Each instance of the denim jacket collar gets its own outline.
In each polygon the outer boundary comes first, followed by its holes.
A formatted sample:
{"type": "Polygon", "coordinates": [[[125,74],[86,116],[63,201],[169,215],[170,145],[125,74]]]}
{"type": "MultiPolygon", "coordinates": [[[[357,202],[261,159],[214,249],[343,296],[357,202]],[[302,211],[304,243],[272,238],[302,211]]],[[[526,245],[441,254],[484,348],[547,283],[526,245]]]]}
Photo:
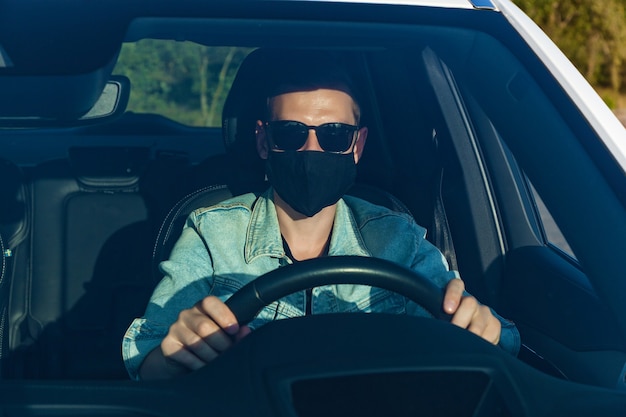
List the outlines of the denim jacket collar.
{"type": "MultiPolygon", "coordinates": [[[[259,256],[268,256],[282,258],[286,257],[283,245],[273,197],[274,189],[270,188],[257,199],[252,208],[251,220],[247,232],[244,253],[246,263],[250,263],[259,256]]],[[[337,204],[334,223],[329,248],[329,256],[347,255],[372,256],[367,250],[355,219],[344,200],[340,199],[337,204]]]]}

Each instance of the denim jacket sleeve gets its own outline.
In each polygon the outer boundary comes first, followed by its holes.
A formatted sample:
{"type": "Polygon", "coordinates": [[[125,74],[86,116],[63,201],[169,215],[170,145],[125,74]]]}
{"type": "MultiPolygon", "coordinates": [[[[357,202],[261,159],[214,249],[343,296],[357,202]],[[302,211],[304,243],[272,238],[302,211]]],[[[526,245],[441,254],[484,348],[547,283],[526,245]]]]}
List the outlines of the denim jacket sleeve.
{"type": "Polygon", "coordinates": [[[183,231],[172,252],[170,260],[164,262],[159,266],[165,275],[156,288],[150,300],[143,317],[135,319],[125,333],[122,343],[122,353],[126,368],[131,378],[137,380],[139,368],[148,353],[158,346],[167,333],[170,325],[177,319],[179,312],[192,306],[211,292],[212,274],[212,263],[204,243],[196,228],[196,217],[193,212],[188,219],[183,231]]]}
{"type": "MultiPolygon", "coordinates": [[[[449,270],[448,264],[442,253],[426,239],[422,239],[419,243],[414,263],[412,269],[419,272],[430,271],[431,275],[438,286],[445,288],[450,280],[455,278],[460,277],[457,271],[449,270]]],[[[518,355],[521,344],[521,340],[519,332],[514,323],[500,316],[492,309],[490,309],[492,313],[501,323],[501,333],[498,345],[504,350],[513,355],[518,355]]],[[[465,295],[470,295],[467,291],[465,295]]]]}
{"type": "MultiPolygon", "coordinates": [[[[439,287],[444,289],[450,280],[459,277],[459,272],[450,269],[445,258],[438,248],[429,242],[426,238],[426,229],[418,225],[411,217],[372,206],[353,198],[346,198],[354,215],[355,222],[360,231],[365,244],[373,256],[390,260],[409,267],[423,276],[428,277],[439,287]]],[[[501,333],[499,346],[515,356],[519,351],[521,342],[519,333],[516,327],[512,322],[501,317],[492,310],[492,314],[501,322],[501,333]]],[[[406,308],[408,314],[423,316],[431,316],[425,309],[415,303],[408,301],[406,308]]]]}

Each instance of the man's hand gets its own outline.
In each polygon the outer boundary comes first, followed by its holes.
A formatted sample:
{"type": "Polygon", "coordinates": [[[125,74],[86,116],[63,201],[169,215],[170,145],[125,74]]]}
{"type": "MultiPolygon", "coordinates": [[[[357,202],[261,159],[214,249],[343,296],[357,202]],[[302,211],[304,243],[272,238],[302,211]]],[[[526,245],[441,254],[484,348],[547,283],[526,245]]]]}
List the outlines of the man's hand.
{"type": "Polygon", "coordinates": [[[159,379],[173,376],[202,368],[232,346],[234,342],[249,334],[251,330],[248,326],[240,326],[231,310],[217,297],[210,296],[205,298],[189,309],[184,310],[180,313],[176,322],[170,326],[169,331],[159,347],[152,351],[141,366],[140,373],[142,379],[159,379]]]}
{"type": "Polygon", "coordinates": [[[466,329],[495,345],[499,342],[501,331],[501,323],[491,312],[487,306],[481,305],[473,296],[464,296],[465,285],[463,281],[457,278],[450,281],[446,288],[443,306],[445,312],[453,315],[451,322],[456,325],[466,329]]]}

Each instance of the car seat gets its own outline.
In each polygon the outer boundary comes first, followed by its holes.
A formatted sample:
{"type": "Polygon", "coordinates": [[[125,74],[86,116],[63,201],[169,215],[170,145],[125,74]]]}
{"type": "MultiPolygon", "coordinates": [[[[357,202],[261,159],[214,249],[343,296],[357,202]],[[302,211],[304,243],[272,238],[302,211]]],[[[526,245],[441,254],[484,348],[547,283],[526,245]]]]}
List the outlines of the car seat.
{"type": "Polygon", "coordinates": [[[165,190],[170,189],[166,180],[179,171],[170,169],[169,161],[151,157],[150,149],[143,147],[70,147],[67,157],[45,161],[33,167],[24,168],[24,177],[1,175],[0,231],[12,251],[11,264],[1,291],[9,293],[7,326],[2,331],[7,349],[2,361],[3,377],[21,379],[82,379],[87,378],[110,379],[125,378],[126,374],[119,348],[119,342],[131,320],[141,314],[152,291],[150,254],[158,228],[162,221],[161,207],[171,207],[173,201],[165,190]],[[27,185],[21,192],[20,181],[27,185]],[[24,191],[27,198],[20,197],[24,191]]]}
{"type": "Polygon", "coordinates": [[[2,366],[1,376],[5,376],[4,366],[9,352],[9,306],[11,286],[14,273],[12,266],[15,262],[14,257],[24,259],[27,255],[22,244],[27,237],[29,229],[29,217],[27,199],[27,193],[24,174],[20,168],[10,160],[0,159],[0,286],[0,362],[2,366]]]}

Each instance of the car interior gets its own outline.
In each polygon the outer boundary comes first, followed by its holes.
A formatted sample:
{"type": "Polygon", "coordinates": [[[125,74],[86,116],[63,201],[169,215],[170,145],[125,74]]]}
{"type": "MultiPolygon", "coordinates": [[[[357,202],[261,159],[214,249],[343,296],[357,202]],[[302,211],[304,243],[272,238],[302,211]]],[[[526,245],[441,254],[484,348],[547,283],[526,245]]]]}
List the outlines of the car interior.
{"type": "MultiPolygon", "coordinates": [[[[266,186],[263,161],[255,154],[254,125],[264,112],[264,98],[254,94],[254,86],[259,76],[259,67],[267,67],[271,58],[252,53],[241,67],[224,106],[223,129],[225,153],[210,156],[193,167],[180,155],[158,154],[155,158],[149,148],[137,146],[69,146],[67,157],[44,162],[26,170],[5,161],[5,187],[14,204],[12,228],[5,233],[13,243],[12,260],[17,266],[29,264],[29,268],[14,268],[11,289],[10,313],[8,319],[10,350],[3,372],[8,378],[124,378],[125,372],[119,358],[119,341],[131,320],[142,315],[148,298],[159,279],[158,262],[166,259],[189,213],[193,210],[245,192],[263,192],[266,186]]],[[[374,161],[359,166],[359,182],[349,193],[387,207],[412,213],[421,218],[421,224],[433,222],[437,186],[429,183],[438,179],[437,165],[419,165],[420,174],[387,172],[374,161]],[[418,179],[418,195],[404,196],[406,201],[383,189],[402,191],[402,176],[418,179]]],[[[423,139],[410,154],[433,161],[438,159],[435,139],[428,127],[411,128],[423,139]]],[[[363,117],[370,130],[368,152],[385,151],[376,124],[367,120],[375,109],[365,108],[363,117]]],[[[148,117],[144,123],[157,123],[161,120],[148,117]]]]}
{"type": "MultiPolygon", "coordinates": [[[[0,119],[2,141],[8,145],[0,160],[0,295],[1,299],[0,348],[1,381],[80,381],[50,392],[50,396],[73,389],[83,381],[128,381],[120,350],[122,336],[132,320],[142,315],[152,291],[161,278],[158,263],[167,258],[189,212],[245,192],[261,192],[267,187],[263,164],[254,147],[254,122],[263,117],[264,99],[255,90],[273,53],[285,53],[287,47],[341,50],[364,97],[362,120],[370,128],[366,149],[358,168],[357,184],[348,193],[392,209],[408,212],[428,231],[427,238],[441,250],[451,267],[460,271],[469,292],[518,325],[523,344],[513,369],[528,379],[515,389],[504,383],[505,377],[493,371],[464,371],[462,366],[436,380],[440,389],[454,379],[477,389],[456,392],[463,400],[447,411],[488,410],[506,410],[497,415],[523,415],[511,410],[516,390],[534,390],[535,370],[556,380],[620,390],[626,389],[626,339],[623,320],[612,305],[602,301],[607,292],[585,274],[604,262],[584,253],[589,244],[577,229],[584,216],[560,203],[573,190],[553,185],[541,169],[556,153],[551,147],[567,146],[575,157],[563,156],[565,167],[585,167],[584,183],[610,184],[593,188],[588,195],[595,207],[625,204],[611,187],[615,166],[577,154],[583,148],[593,155],[592,128],[566,112],[576,107],[564,93],[539,77],[546,72],[526,51],[516,59],[505,48],[518,42],[515,38],[496,39],[482,30],[485,20],[459,24],[462,28],[420,26],[384,29],[376,38],[367,35],[368,25],[302,22],[301,36],[286,42],[286,22],[256,24],[237,20],[216,24],[199,33],[186,19],[135,19],[126,32],[126,43],[146,37],[194,41],[209,47],[235,44],[253,50],[241,65],[224,104],[221,128],[193,128],[159,115],[128,112],[96,122],[69,123],[64,108],[58,108],[60,122],[47,126],[7,127],[16,121],[0,119]],[[562,228],[573,254],[548,243],[538,206],[539,194],[562,228]],[[478,401],[494,380],[507,387],[482,402],[478,401]],[[563,141],[553,145],[544,143],[541,135],[563,141]],[[224,27],[237,35],[225,42],[224,27]],[[547,100],[555,96],[559,109],[547,100]],[[314,39],[305,35],[324,32],[314,39]],[[517,59],[526,59],[524,70],[517,59]]],[[[336,377],[326,367],[320,378],[289,380],[290,388],[304,410],[297,415],[320,415],[310,391],[331,393],[347,386],[357,394],[374,381],[351,371],[336,377]]],[[[431,374],[405,372],[375,383],[379,390],[432,381],[431,374]]],[[[612,242],[620,239],[608,225],[621,214],[608,208],[605,221],[583,230],[612,242]]],[[[115,59],[92,73],[100,89],[115,71],[115,59]]],[[[125,385],[86,395],[95,402],[129,387],[125,385]]],[[[279,371],[265,375],[278,391],[286,389],[279,371]]],[[[621,404],[622,396],[598,395],[596,403],[621,404]]],[[[307,343],[314,344],[293,325],[285,324],[307,343]]],[[[350,364],[349,355],[326,363],[341,368],[340,359],[350,364]]],[[[82,109],[85,102],[69,100],[68,108],[82,109]]],[[[265,334],[266,340],[280,336],[280,329],[265,334]]],[[[493,366],[510,361],[494,355],[493,366]]],[[[435,15],[415,16],[422,24],[435,15]]],[[[174,399],[165,394],[155,407],[174,399]]],[[[320,325],[329,325],[330,318],[320,318],[320,325]]],[[[203,375],[189,375],[188,384],[203,375]]],[[[364,341],[356,335],[352,347],[364,341]]],[[[440,349],[425,342],[423,349],[440,349]]],[[[92,105],[98,97],[84,100],[92,105]]]]}

